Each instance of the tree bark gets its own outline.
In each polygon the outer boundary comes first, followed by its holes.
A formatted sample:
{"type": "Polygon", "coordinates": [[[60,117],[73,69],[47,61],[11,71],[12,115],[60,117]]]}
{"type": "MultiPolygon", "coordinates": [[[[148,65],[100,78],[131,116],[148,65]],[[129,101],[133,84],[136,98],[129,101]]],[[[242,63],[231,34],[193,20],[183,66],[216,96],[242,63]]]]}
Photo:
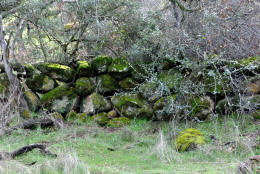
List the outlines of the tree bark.
{"type": "MultiPolygon", "coordinates": [[[[4,64],[5,71],[7,75],[8,79],[10,83],[14,88],[13,91],[14,89],[15,94],[19,95],[20,84],[18,78],[13,74],[12,73],[11,67],[7,59],[7,47],[6,42],[4,36],[3,19],[2,14],[0,14],[0,39],[2,50],[2,60],[4,64]]],[[[23,95],[21,95],[19,99],[19,102],[20,106],[29,110],[28,104],[23,95]]]]}

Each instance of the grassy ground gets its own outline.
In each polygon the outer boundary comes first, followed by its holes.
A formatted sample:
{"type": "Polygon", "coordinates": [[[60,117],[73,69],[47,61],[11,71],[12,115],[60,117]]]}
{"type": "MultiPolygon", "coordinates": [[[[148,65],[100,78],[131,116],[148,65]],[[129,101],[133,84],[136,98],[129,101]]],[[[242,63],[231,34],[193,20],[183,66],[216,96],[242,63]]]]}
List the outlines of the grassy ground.
{"type": "Polygon", "coordinates": [[[11,151],[25,145],[36,143],[44,143],[48,144],[48,149],[52,152],[58,154],[57,158],[44,155],[37,150],[34,150],[11,161],[6,161],[0,162],[0,173],[7,174],[37,173],[42,174],[52,174],[59,173],[78,174],[82,173],[97,174],[112,174],[116,173],[121,174],[192,174],[231,174],[236,172],[236,168],[240,162],[253,155],[259,154],[259,150],[251,148],[248,140],[240,135],[259,130],[259,125],[248,119],[241,121],[241,118],[230,117],[225,120],[219,119],[215,119],[201,123],[193,123],[189,122],[181,123],[165,123],[151,122],[143,120],[134,120],[129,126],[119,129],[103,128],[96,126],[92,121],[84,125],[67,125],[62,129],[54,131],[38,129],[34,131],[24,131],[20,130],[9,136],[0,137],[0,151],[11,151]],[[189,127],[193,127],[198,129],[206,136],[207,144],[195,151],[180,153],[176,152],[175,148],[171,144],[171,139],[180,131],[189,127]],[[215,143],[209,138],[212,134],[218,139],[215,143]],[[234,142],[233,146],[223,145],[227,142],[234,142]],[[34,161],[36,164],[30,166],[34,161]]]}

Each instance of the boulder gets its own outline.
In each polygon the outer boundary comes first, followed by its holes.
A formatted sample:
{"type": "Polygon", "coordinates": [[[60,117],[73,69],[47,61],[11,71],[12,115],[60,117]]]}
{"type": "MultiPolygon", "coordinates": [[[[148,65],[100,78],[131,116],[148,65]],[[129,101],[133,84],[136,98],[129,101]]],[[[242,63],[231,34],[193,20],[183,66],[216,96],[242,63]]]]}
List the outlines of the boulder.
{"type": "Polygon", "coordinates": [[[42,95],[41,99],[40,97],[41,104],[48,109],[53,111],[58,112],[62,114],[66,114],[67,113],[74,108],[78,101],[78,98],[76,94],[75,93],[75,89],[71,87],[70,87],[66,84],[58,87],[57,87],[50,91],[42,95]]]}
{"type": "Polygon", "coordinates": [[[29,109],[34,112],[37,111],[37,110],[40,105],[40,101],[37,95],[30,90],[28,88],[23,94],[25,99],[27,102],[29,109]]]}
{"type": "Polygon", "coordinates": [[[133,88],[136,87],[137,83],[135,82],[134,81],[132,78],[128,77],[124,79],[119,82],[120,87],[123,89],[128,90],[133,88]]]}
{"type": "Polygon", "coordinates": [[[31,78],[27,78],[26,81],[26,85],[32,90],[38,92],[47,92],[51,90],[55,87],[55,83],[54,80],[49,77],[49,76],[41,74],[35,74],[37,75],[33,75],[31,78]]]}
{"type": "Polygon", "coordinates": [[[174,143],[177,147],[177,150],[180,152],[189,151],[194,149],[198,146],[205,144],[205,139],[203,135],[199,130],[193,128],[189,128],[179,133],[174,143]]]}
{"type": "Polygon", "coordinates": [[[122,80],[123,79],[129,75],[131,74],[131,67],[128,61],[124,58],[118,58],[114,59],[110,66],[109,65],[108,71],[112,76],[118,80],[122,80]]]}
{"type": "Polygon", "coordinates": [[[72,110],[66,115],[65,119],[66,117],[66,120],[74,122],[79,122],[83,123],[86,122],[87,118],[87,114],[85,113],[77,113],[73,110],[72,110]]]}
{"type": "Polygon", "coordinates": [[[91,94],[93,91],[94,93],[95,87],[96,89],[94,82],[95,81],[91,78],[83,77],[81,78],[80,78],[76,81],[75,86],[76,93],[81,96],[85,96],[91,94]]]}
{"type": "Polygon", "coordinates": [[[122,115],[128,118],[133,118],[137,117],[146,118],[151,118],[153,115],[153,110],[151,106],[138,94],[134,93],[124,93],[117,95],[113,96],[111,100],[114,106],[120,113],[122,115]]]}
{"type": "Polygon", "coordinates": [[[112,107],[110,102],[102,96],[100,94],[96,93],[93,93],[87,97],[84,98],[81,103],[80,111],[86,113],[87,115],[91,115],[95,114],[99,112],[102,112],[111,110],[112,107]]]}
{"type": "Polygon", "coordinates": [[[112,110],[107,113],[108,118],[111,118],[109,119],[117,117],[117,111],[116,110],[112,110]]]}
{"type": "Polygon", "coordinates": [[[111,76],[109,74],[105,74],[97,76],[96,81],[96,83],[97,91],[102,94],[111,93],[115,92],[115,91],[120,88],[119,87],[117,80],[116,80],[111,76]]]}
{"type": "Polygon", "coordinates": [[[213,112],[215,103],[207,96],[202,96],[204,97],[192,97],[192,98],[189,102],[191,108],[190,111],[190,115],[193,119],[195,117],[199,119],[200,120],[204,120],[210,117],[210,116],[213,112]]]}
{"type": "Polygon", "coordinates": [[[108,70],[109,65],[112,63],[112,58],[107,56],[101,56],[94,58],[91,63],[91,65],[94,71],[98,74],[106,73],[108,70]]]}
{"type": "Polygon", "coordinates": [[[107,125],[110,127],[117,128],[125,126],[130,124],[130,122],[131,122],[129,118],[125,117],[117,117],[119,118],[114,118],[110,119],[107,125]]]}
{"type": "Polygon", "coordinates": [[[145,82],[141,84],[138,88],[139,93],[148,101],[152,103],[159,99],[162,95],[163,90],[161,90],[159,82],[156,80],[151,80],[146,82],[145,82]]]}
{"type": "Polygon", "coordinates": [[[92,116],[93,121],[94,121],[101,126],[105,126],[108,122],[109,120],[106,113],[104,112],[100,112],[102,113],[98,113],[97,115],[92,116]]]}
{"type": "Polygon", "coordinates": [[[49,63],[40,63],[42,64],[37,64],[36,67],[39,70],[43,73],[48,75],[49,76],[53,79],[61,81],[66,82],[72,81],[75,75],[75,71],[71,68],[67,66],[59,64],[49,63]]]}
{"type": "Polygon", "coordinates": [[[91,65],[88,61],[78,61],[77,64],[77,71],[76,71],[80,78],[81,77],[89,77],[93,75],[93,71],[91,65]]]}

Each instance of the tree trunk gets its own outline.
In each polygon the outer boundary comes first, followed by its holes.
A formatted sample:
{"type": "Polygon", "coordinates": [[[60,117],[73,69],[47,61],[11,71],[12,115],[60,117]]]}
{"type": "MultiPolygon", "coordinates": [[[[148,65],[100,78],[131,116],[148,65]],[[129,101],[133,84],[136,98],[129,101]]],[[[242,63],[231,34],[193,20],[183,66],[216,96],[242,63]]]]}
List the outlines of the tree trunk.
{"type": "MultiPolygon", "coordinates": [[[[3,18],[1,13],[0,16],[0,39],[2,51],[2,60],[4,64],[5,71],[7,75],[8,79],[10,83],[14,88],[13,88],[15,95],[16,93],[18,97],[19,95],[19,89],[21,89],[20,83],[17,77],[13,74],[12,73],[11,67],[7,59],[7,47],[6,42],[4,38],[4,34],[3,23],[2,24],[3,18]]],[[[21,107],[24,108],[29,109],[27,102],[22,94],[19,98],[19,101],[18,101],[21,107]]]]}

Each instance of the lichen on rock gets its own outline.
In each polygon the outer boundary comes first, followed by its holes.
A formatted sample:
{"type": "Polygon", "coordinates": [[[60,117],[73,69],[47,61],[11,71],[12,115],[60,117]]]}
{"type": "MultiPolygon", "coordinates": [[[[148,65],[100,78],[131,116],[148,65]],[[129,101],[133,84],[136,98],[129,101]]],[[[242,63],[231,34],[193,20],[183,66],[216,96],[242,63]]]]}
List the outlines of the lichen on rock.
{"type": "Polygon", "coordinates": [[[83,98],[82,102],[81,100],[81,105],[80,109],[83,114],[83,112],[86,113],[88,115],[92,115],[97,113],[100,112],[109,111],[112,107],[110,102],[102,96],[100,94],[96,93],[93,93],[87,97],[83,98]]]}

